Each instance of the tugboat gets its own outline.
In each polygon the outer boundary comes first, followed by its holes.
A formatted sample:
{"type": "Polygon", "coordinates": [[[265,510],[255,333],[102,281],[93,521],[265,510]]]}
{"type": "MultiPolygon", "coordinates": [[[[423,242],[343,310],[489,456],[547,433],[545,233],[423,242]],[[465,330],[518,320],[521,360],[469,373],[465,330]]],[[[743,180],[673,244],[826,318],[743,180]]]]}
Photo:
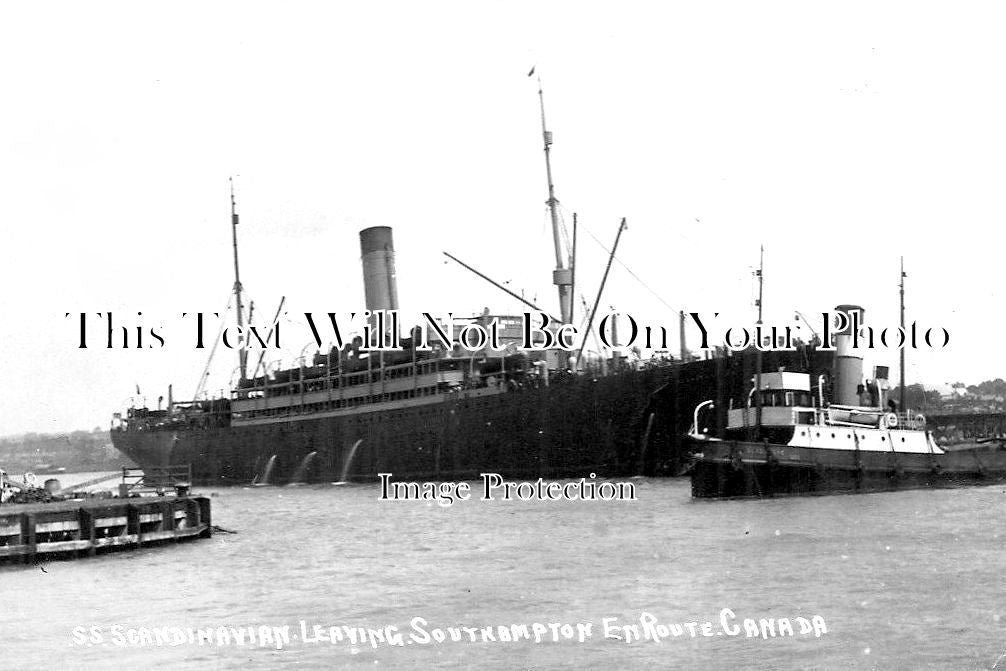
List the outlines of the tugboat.
{"type": "Polygon", "coordinates": [[[1006,452],[1001,444],[945,453],[936,443],[923,414],[901,410],[884,396],[889,387],[887,367],[876,366],[873,379],[862,383],[863,359],[853,344],[852,324],[863,324],[863,308],[846,304],[835,309],[845,314],[847,327],[835,335],[835,367],[831,382],[831,402],[826,404],[827,376],[819,376],[813,389],[809,374],[781,371],[758,374],[748,396],[727,411],[727,422],[717,436],[710,435],[710,428],[702,423],[710,417],[711,400],[696,406],[689,437],[693,442],[693,462],[690,468],[693,497],[706,498],[759,497],[799,494],[849,493],[993,483],[1006,479],[1006,452]]]}

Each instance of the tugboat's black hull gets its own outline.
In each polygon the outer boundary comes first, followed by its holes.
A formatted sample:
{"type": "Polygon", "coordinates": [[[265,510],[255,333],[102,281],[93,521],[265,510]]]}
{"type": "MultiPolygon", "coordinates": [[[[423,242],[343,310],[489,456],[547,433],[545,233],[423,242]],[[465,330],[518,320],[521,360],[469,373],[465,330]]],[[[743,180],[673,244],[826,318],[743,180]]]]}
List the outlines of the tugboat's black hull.
{"type": "Polygon", "coordinates": [[[697,498],[755,498],[779,496],[892,491],[905,489],[938,488],[993,484],[1006,480],[1006,451],[995,448],[962,450],[939,455],[816,449],[747,442],[703,442],[696,442],[696,456],[690,470],[693,496],[697,498]]]}

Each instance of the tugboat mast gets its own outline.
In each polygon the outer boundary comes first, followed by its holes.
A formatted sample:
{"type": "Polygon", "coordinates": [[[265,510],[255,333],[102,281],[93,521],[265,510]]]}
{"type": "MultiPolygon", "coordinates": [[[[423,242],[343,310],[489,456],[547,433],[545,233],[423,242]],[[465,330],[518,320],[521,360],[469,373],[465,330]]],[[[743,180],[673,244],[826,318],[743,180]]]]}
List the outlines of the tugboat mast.
{"type": "Polygon", "coordinates": [[[540,76],[538,79],[542,128],[548,187],[548,199],[547,204],[549,208],[552,227],[556,261],[556,268],[553,274],[553,282],[558,289],[560,309],[560,315],[564,324],[571,323],[572,317],[572,275],[563,258],[557,208],[559,202],[555,196],[550,161],[550,146],[552,142],[552,136],[546,127],[544,102],[540,76]]]}
{"type": "MultiPolygon", "coordinates": [[[[906,274],[904,270],[903,255],[900,259],[900,326],[903,334],[905,331],[905,305],[904,301],[905,291],[905,280],[906,274]]],[[[901,412],[906,412],[905,364],[905,347],[900,347],[900,361],[900,408],[901,412]]]]}
{"type": "Polygon", "coordinates": [[[236,212],[236,205],[233,182],[233,178],[229,178],[230,186],[231,212],[235,277],[234,289],[237,311],[237,323],[241,345],[239,352],[240,376],[241,381],[247,379],[246,371],[247,365],[247,352],[245,348],[245,339],[243,333],[243,322],[242,287],[239,275],[239,268],[237,234],[237,226],[240,218],[236,212]]]}

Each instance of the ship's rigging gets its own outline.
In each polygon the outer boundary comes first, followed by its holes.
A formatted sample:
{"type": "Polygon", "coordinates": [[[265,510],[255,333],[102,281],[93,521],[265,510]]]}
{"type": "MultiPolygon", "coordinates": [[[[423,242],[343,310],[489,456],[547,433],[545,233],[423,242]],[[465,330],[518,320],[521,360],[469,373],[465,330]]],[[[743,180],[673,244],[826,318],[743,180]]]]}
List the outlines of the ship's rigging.
{"type": "MultiPolygon", "coordinates": [[[[234,276],[234,284],[220,323],[219,329],[208,356],[206,365],[197,383],[193,399],[199,399],[205,391],[214,357],[231,309],[236,306],[236,323],[238,328],[239,348],[239,384],[247,379],[247,339],[244,333],[245,320],[243,295],[244,289],[240,277],[237,231],[239,216],[236,210],[236,200],[233,177],[229,178],[234,276]]],[[[254,302],[250,301],[248,308],[248,324],[251,324],[254,310],[254,302]]],[[[282,308],[284,297],[277,312],[282,308]]],[[[256,370],[261,364],[261,355],[256,370]]],[[[269,337],[273,334],[270,328],[269,337]]]]}
{"type": "MultiPolygon", "coordinates": [[[[578,218],[576,212],[572,214],[573,224],[572,237],[566,227],[561,204],[556,196],[551,163],[552,132],[547,129],[542,82],[540,76],[537,80],[543,143],[545,157],[548,197],[546,204],[547,216],[551,223],[556,265],[553,275],[553,283],[557,289],[562,324],[574,324],[579,332],[585,333],[589,331],[594,316],[589,309],[587,301],[581,293],[580,299],[584,309],[583,319],[576,323],[575,312],[578,218]]],[[[633,279],[674,313],[683,318],[684,312],[673,307],[615,255],[616,249],[609,250],[589,229],[585,229],[587,233],[608,256],[605,277],[601,282],[597,302],[613,262],[617,261],[633,279]]],[[[546,312],[534,304],[444,250],[444,255],[522,303],[538,311],[546,312]]],[[[682,359],[686,358],[687,352],[682,328],[680,335],[680,348],[682,359]]],[[[616,246],[624,224],[624,219],[616,237],[616,246]]],[[[576,360],[582,359],[582,346],[576,360]]],[[[552,322],[561,322],[551,315],[552,322]]],[[[534,68],[528,75],[534,76],[534,68]]],[[[595,344],[598,337],[594,334],[595,344]]]]}

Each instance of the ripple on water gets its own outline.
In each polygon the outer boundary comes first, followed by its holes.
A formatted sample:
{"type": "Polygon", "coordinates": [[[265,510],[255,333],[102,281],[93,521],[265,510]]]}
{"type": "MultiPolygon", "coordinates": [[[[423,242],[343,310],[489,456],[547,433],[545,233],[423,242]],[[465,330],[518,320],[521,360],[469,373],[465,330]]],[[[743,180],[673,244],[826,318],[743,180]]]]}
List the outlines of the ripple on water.
{"type": "Polygon", "coordinates": [[[408,668],[530,667],[551,668],[632,668],[672,664],[677,668],[990,668],[1006,646],[1002,548],[999,539],[1006,499],[999,487],[758,501],[692,502],[687,481],[636,479],[638,501],[618,503],[459,502],[450,508],[411,502],[379,503],[376,485],[216,489],[214,522],[239,532],[191,544],[47,565],[45,574],[36,568],[4,568],[0,625],[6,656],[27,668],[106,668],[110,667],[221,668],[304,666],[408,668]],[[299,624],[405,627],[417,615],[437,626],[507,624],[540,621],[592,622],[597,633],[604,616],[627,622],[648,611],[664,622],[714,621],[726,606],[742,617],[824,616],[830,632],[821,638],[749,639],[725,636],[627,645],[594,637],[584,643],[448,644],[381,648],[298,644],[280,652],[253,648],[190,646],[151,648],[71,647],[70,631],[76,626],[109,625],[200,627],[299,624]]]}

